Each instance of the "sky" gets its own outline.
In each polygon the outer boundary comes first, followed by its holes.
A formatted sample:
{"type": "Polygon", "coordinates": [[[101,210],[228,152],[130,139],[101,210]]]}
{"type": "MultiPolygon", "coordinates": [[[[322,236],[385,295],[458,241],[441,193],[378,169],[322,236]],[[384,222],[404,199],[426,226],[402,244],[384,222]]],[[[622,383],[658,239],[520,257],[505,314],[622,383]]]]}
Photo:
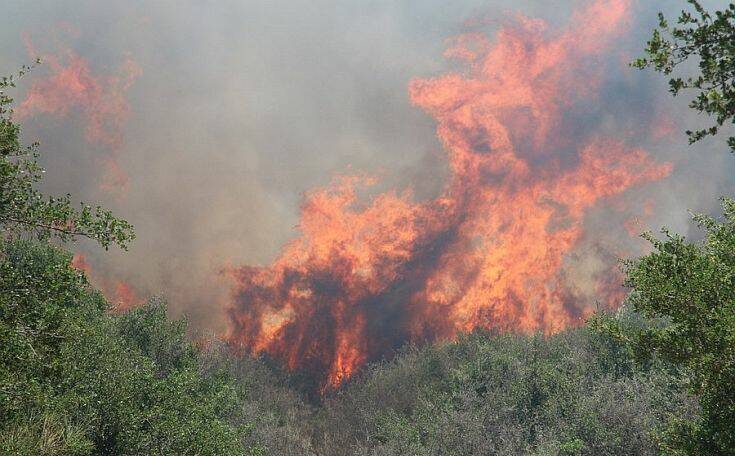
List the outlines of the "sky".
{"type": "MultiPolygon", "coordinates": [[[[412,189],[417,199],[436,197],[446,183],[447,165],[434,120],[408,100],[409,81],[436,76],[456,67],[442,56],[448,38],[472,29],[489,35],[519,13],[562,24],[584,0],[536,1],[461,0],[446,1],[159,1],[5,0],[0,21],[0,73],[10,74],[39,55],[45,61],[23,80],[16,93],[26,141],[40,140],[43,164],[49,169],[42,189],[104,204],[135,225],[138,238],[128,252],[102,250],[85,241],[70,247],[85,256],[98,281],[112,290],[118,281],[129,285],[141,297],[157,295],[167,298],[173,316],[187,315],[196,329],[223,331],[230,287],[225,271],[233,266],[269,264],[295,232],[303,193],[328,184],[338,175],[362,173],[380,177],[379,189],[412,189]],[[75,80],[93,80],[94,91],[76,91],[73,86],[58,94],[51,85],[42,85],[73,62],[86,68],[75,80]],[[63,107],[50,104],[49,95],[56,95],[63,107]],[[33,93],[47,97],[34,103],[33,93]]],[[[639,122],[660,119],[660,136],[642,138],[631,132],[628,139],[674,167],[672,175],[630,195],[632,211],[641,212],[641,228],[665,226],[695,236],[687,211],[714,212],[719,195],[732,193],[733,162],[722,140],[709,139],[692,149],[681,131],[703,121],[686,107],[686,100],[670,100],[663,76],[627,68],[626,62],[639,55],[660,10],[675,15],[685,2],[635,1],[629,29],[608,58],[611,69],[593,116],[579,119],[579,129],[611,130],[622,136],[633,131],[639,122]]],[[[605,215],[592,213],[587,220],[589,237],[617,239],[626,230],[610,227],[605,215]]],[[[725,5],[725,1],[708,1],[705,6],[725,5]]]]}

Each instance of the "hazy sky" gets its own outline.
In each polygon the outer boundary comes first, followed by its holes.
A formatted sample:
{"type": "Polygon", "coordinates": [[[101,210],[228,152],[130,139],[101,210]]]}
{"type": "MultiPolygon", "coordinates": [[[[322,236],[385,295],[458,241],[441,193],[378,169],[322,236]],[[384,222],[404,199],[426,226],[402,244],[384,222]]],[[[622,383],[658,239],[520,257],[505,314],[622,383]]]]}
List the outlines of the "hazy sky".
{"type": "MultiPolygon", "coordinates": [[[[79,245],[96,271],[128,281],[142,293],[168,296],[173,313],[186,312],[199,327],[223,328],[221,309],[227,297],[228,283],[216,273],[227,265],[268,263],[293,234],[303,191],[327,183],[337,174],[363,172],[380,176],[386,188],[413,188],[419,198],[431,196],[444,185],[445,162],[432,119],[409,103],[406,89],[411,78],[435,76],[450,67],[442,57],[446,39],[467,29],[467,20],[481,19],[490,35],[506,18],[520,12],[556,23],[564,20],[582,0],[538,1],[459,0],[449,1],[193,1],[5,0],[0,19],[0,72],[8,74],[32,59],[24,42],[31,41],[40,54],[58,54],[70,49],[88,62],[93,76],[116,76],[127,58],[142,71],[124,95],[131,111],[122,129],[119,147],[87,140],[84,133],[84,117],[73,110],[63,116],[37,115],[25,120],[25,139],[41,141],[44,164],[49,168],[45,189],[58,193],[70,192],[81,199],[102,202],[136,225],[138,239],[128,253],[104,252],[85,243],[79,245]],[[114,157],[130,179],[126,191],[117,192],[101,189],[100,157],[114,157]]],[[[716,205],[716,195],[732,192],[733,159],[719,140],[708,140],[692,152],[676,124],[672,134],[656,139],[634,139],[656,156],[676,164],[673,176],[646,189],[656,197],[650,224],[688,230],[686,209],[710,212],[716,205]]],[[[580,128],[622,128],[663,112],[679,125],[695,121],[683,102],[670,101],[663,77],[626,68],[624,59],[617,57],[621,68],[607,81],[596,119],[580,119],[580,128]]],[[[622,54],[631,58],[640,51],[660,9],[675,13],[685,2],[667,0],[637,2],[630,34],[619,43],[622,54]]],[[[22,102],[26,87],[49,73],[48,64],[33,71],[15,97],[22,102]]],[[[604,222],[591,217],[590,228],[604,230],[604,222]]],[[[708,6],[726,5],[726,1],[709,1],[708,6]]]]}

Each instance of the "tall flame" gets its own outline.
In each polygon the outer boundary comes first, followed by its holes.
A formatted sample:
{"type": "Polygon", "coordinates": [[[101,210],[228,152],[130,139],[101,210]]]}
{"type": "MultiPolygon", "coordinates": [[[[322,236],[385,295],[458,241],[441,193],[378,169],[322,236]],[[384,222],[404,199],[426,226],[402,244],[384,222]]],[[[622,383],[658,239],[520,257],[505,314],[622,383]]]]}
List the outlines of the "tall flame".
{"type": "MultiPolygon", "coordinates": [[[[310,372],[323,387],[339,385],[362,365],[387,354],[407,341],[418,342],[446,338],[477,328],[553,332],[578,323],[590,312],[589,304],[565,275],[564,259],[581,243],[585,213],[605,198],[617,195],[636,185],[663,178],[671,172],[671,165],[653,163],[644,151],[617,139],[572,133],[571,124],[580,104],[596,97],[602,80],[600,59],[623,29],[629,10],[629,0],[599,0],[574,15],[566,30],[552,34],[543,22],[521,16],[499,31],[493,43],[482,34],[467,34],[454,39],[446,55],[462,62],[466,69],[432,79],[416,79],[409,84],[410,100],[437,120],[437,133],[446,150],[451,175],[442,194],[432,201],[415,203],[410,193],[383,193],[364,202],[357,192],[375,182],[367,177],[340,177],[329,187],[308,192],[301,208],[300,235],[285,246],[278,258],[268,267],[245,266],[232,271],[235,282],[231,310],[231,341],[251,353],[267,353],[284,361],[289,368],[310,372]]],[[[611,275],[597,279],[598,298],[612,305],[620,296],[620,286],[610,286],[615,266],[610,264],[611,275]]]]}
{"type": "Polygon", "coordinates": [[[30,38],[24,37],[28,53],[32,56],[41,58],[48,72],[45,76],[34,80],[28,89],[25,100],[20,104],[16,112],[20,119],[42,114],[60,117],[76,114],[85,122],[85,137],[88,142],[103,144],[111,149],[109,154],[99,159],[103,172],[100,184],[101,189],[115,194],[119,197],[124,196],[128,183],[128,176],[118,162],[118,154],[123,142],[123,131],[130,114],[130,109],[126,96],[134,81],[141,76],[142,70],[128,55],[116,73],[108,75],[99,75],[92,70],[88,61],[79,55],[72,49],[59,44],[60,50],[56,53],[48,53],[41,55],[35,48],[30,38]]]}

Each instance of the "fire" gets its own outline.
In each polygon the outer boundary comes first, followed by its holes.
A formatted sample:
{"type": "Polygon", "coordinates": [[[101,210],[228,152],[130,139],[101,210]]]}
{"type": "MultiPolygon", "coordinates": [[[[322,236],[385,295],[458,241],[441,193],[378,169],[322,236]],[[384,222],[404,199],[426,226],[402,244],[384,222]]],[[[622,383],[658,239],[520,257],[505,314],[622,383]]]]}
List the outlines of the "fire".
{"type": "Polygon", "coordinates": [[[87,275],[91,274],[91,267],[87,261],[86,256],[82,254],[76,253],[78,254],[74,254],[71,262],[71,266],[76,269],[82,271],[87,275]]]}
{"type": "Polygon", "coordinates": [[[132,308],[142,305],[144,301],[132,285],[122,280],[113,280],[102,276],[94,271],[88,261],[85,255],[77,253],[72,257],[71,266],[74,268],[84,272],[88,279],[93,282],[112,305],[115,312],[123,312],[132,308]]]}
{"type": "MultiPolygon", "coordinates": [[[[85,134],[89,142],[99,142],[112,146],[118,146],[122,140],[122,130],[129,116],[130,109],[125,96],[133,83],[142,73],[140,67],[128,57],[121,66],[118,74],[107,76],[96,75],[91,69],[88,61],[69,48],[63,48],[58,54],[43,54],[42,60],[50,72],[46,77],[34,81],[29,88],[25,99],[18,108],[17,113],[21,118],[36,114],[46,114],[58,116],[65,116],[75,109],[85,120],[86,125],[85,134]]],[[[26,39],[27,47],[33,56],[39,55],[30,41],[26,39]]]]}
{"type": "MultiPolygon", "coordinates": [[[[410,100],[437,120],[437,134],[445,148],[452,175],[438,198],[416,203],[410,193],[387,192],[364,201],[357,193],[375,182],[367,177],[340,177],[329,187],[308,192],[301,207],[300,235],[285,246],[276,260],[267,267],[244,266],[232,271],[234,282],[230,341],[251,353],[266,353],[284,361],[286,367],[310,372],[324,388],[337,386],[367,362],[385,356],[406,342],[420,342],[454,337],[458,332],[479,328],[553,332],[581,322],[593,304],[569,281],[563,260],[578,247],[583,234],[583,219],[590,208],[637,185],[665,178],[672,166],[654,163],[643,150],[601,135],[574,133],[571,127],[582,103],[595,97],[602,81],[600,59],[620,34],[629,14],[628,0],[599,0],[574,15],[567,29],[553,34],[542,21],[521,17],[501,29],[493,42],[481,34],[467,34],[452,40],[446,56],[460,61],[465,69],[432,79],[416,79],[409,84],[410,100]]],[[[613,306],[622,293],[619,285],[611,286],[615,273],[595,279],[598,298],[613,306]]]]}
{"type": "Polygon", "coordinates": [[[25,41],[30,55],[34,57],[40,56],[48,72],[46,76],[33,81],[29,88],[25,99],[19,106],[16,113],[21,119],[41,114],[62,117],[74,114],[82,118],[85,124],[85,137],[88,142],[102,144],[110,148],[111,153],[99,159],[104,171],[100,189],[121,194],[127,189],[128,177],[117,162],[118,152],[123,142],[123,131],[130,114],[130,108],[126,98],[126,94],[136,79],[141,76],[142,70],[130,57],[126,57],[116,74],[100,75],[93,72],[88,61],[68,47],[60,46],[59,52],[55,53],[42,54],[37,51],[30,39],[26,37],[25,41]]]}

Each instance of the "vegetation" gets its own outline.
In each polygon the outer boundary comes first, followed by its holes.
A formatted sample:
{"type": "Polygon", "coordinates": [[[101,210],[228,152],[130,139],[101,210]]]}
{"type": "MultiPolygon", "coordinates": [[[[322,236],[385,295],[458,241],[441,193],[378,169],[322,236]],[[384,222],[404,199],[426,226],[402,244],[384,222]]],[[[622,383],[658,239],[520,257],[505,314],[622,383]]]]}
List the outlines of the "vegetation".
{"type": "Polygon", "coordinates": [[[680,236],[664,231],[665,237],[662,241],[646,234],[654,248],[654,253],[626,263],[628,284],[633,290],[628,299],[634,310],[647,317],[663,322],[625,334],[621,333],[618,320],[601,320],[598,326],[611,335],[630,344],[639,360],[655,355],[687,370],[689,390],[699,397],[702,411],[700,420],[680,423],[679,430],[674,434],[668,448],[672,453],[691,454],[735,454],[735,290],[735,201],[726,197],[723,201],[724,220],[718,221],[710,217],[699,215],[694,218],[706,232],[706,238],[702,242],[690,243],[680,236]]]}
{"type": "MultiPolygon", "coordinates": [[[[677,366],[683,367],[689,376],[688,389],[699,397],[702,412],[699,421],[681,423],[666,446],[667,452],[679,454],[735,454],[735,295],[732,290],[735,279],[735,199],[722,198],[723,220],[704,215],[695,215],[694,220],[706,234],[702,242],[687,242],[684,237],[663,230],[664,239],[658,239],[649,233],[643,236],[651,242],[654,251],[644,257],[626,262],[627,284],[632,290],[628,300],[635,311],[646,317],[664,323],[645,328],[628,335],[621,334],[618,321],[601,319],[596,325],[610,335],[630,343],[639,359],[657,356],[677,366]]],[[[708,129],[687,132],[692,143],[708,135],[716,135],[727,121],[735,125],[735,3],[713,14],[707,12],[696,0],[688,0],[695,13],[683,11],[677,21],[679,27],[669,28],[667,20],[660,14],[660,30],[656,30],[646,49],[647,56],[633,63],[640,68],[651,67],[667,75],[690,58],[698,58],[699,74],[684,78],[676,77],[669,80],[671,91],[676,97],[682,89],[697,89],[698,94],[691,107],[714,117],[716,124],[708,129]]],[[[735,151],[735,137],[730,137],[727,144],[735,151]]]]}
{"type": "MultiPolygon", "coordinates": [[[[695,99],[690,103],[690,107],[701,113],[705,113],[714,118],[715,124],[707,128],[687,132],[691,144],[708,136],[715,136],[725,124],[735,125],[735,3],[730,3],[726,8],[710,13],[696,0],[687,0],[694,11],[682,11],[675,27],[670,27],[669,21],[659,12],[659,28],[653,32],[653,36],[647,44],[645,57],[636,60],[632,65],[639,68],[652,68],[668,76],[691,59],[697,59],[699,72],[692,76],[676,76],[669,79],[670,92],[675,96],[683,90],[696,92],[695,99]]],[[[729,136],[728,141],[729,146],[735,153],[735,136],[729,136]]]]}
{"type": "MultiPolygon", "coordinates": [[[[393,360],[371,366],[342,389],[317,402],[309,402],[293,385],[298,383],[266,360],[236,357],[216,339],[194,344],[188,337],[186,320],[168,320],[164,303],[156,299],[124,314],[113,313],[102,295],[91,287],[83,272],[71,268],[71,254],[53,242],[88,237],[106,248],[116,245],[125,248],[134,238],[132,226],[99,206],[73,206],[71,196],[45,197],[34,188],[44,174],[37,161],[39,146],[22,147],[6,90],[14,85],[13,77],[0,80],[0,427],[0,454],[17,455],[403,455],[580,455],[735,454],[735,200],[723,198],[723,217],[695,216],[706,237],[696,243],[664,230],[662,239],[646,233],[653,252],[624,264],[631,291],[626,305],[613,315],[596,315],[587,327],[568,330],[553,336],[483,333],[466,334],[455,342],[423,347],[405,347],[393,360]]],[[[711,15],[692,0],[693,13],[683,12],[673,29],[662,15],[644,57],[633,65],[670,74],[691,57],[698,58],[699,74],[670,80],[674,96],[687,88],[698,92],[692,108],[714,116],[714,127],[688,133],[692,142],[721,133],[721,127],[735,119],[735,4],[711,15]]]]}
{"type": "MultiPolygon", "coordinates": [[[[679,377],[662,363],[654,361],[645,366],[636,365],[626,345],[586,329],[568,331],[552,337],[515,335],[471,334],[454,343],[420,349],[407,349],[393,362],[375,367],[361,380],[327,402],[323,427],[319,435],[323,454],[398,455],[604,455],[659,454],[658,446],[672,419],[689,420],[697,416],[696,402],[682,391],[679,377]]],[[[628,328],[641,324],[632,314],[620,318],[628,328]]]]}

